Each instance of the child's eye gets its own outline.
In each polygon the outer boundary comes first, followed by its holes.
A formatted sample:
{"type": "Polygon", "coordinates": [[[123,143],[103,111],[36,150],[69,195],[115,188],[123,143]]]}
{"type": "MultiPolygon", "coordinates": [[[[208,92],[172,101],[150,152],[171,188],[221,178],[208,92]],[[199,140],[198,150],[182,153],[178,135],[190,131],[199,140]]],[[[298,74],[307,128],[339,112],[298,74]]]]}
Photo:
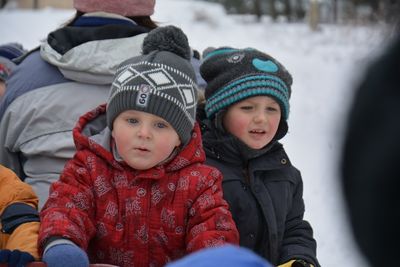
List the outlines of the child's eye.
{"type": "Polygon", "coordinates": [[[159,122],[154,125],[158,128],[165,128],[168,126],[166,124],[162,122],[159,122]]]}
{"type": "Polygon", "coordinates": [[[127,118],[127,122],[131,124],[139,123],[138,122],[138,120],[133,118],[129,118],[128,120],[127,118]]]}
{"type": "Polygon", "coordinates": [[[266,110],[270,112],[274,112],[278,111],[278,109],[274,107],[267,107],[266,110]]]}
{"type": "Polygon", "coordinates": [[[240,109],[245,110],[250,110],[254,107],[250,106],[241,106],[240,109]]]}

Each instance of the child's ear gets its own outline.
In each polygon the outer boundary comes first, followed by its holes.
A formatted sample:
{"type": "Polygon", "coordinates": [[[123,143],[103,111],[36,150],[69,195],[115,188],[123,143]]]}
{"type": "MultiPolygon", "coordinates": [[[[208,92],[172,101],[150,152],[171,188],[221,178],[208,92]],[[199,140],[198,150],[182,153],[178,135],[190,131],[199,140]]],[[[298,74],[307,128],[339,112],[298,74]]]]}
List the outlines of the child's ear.
{"type": "Polygon", "coordinates": [[[180,139],[179,137],[176,143],[175,147],[178,148],[180,147],[182,143],[180,139]]]}

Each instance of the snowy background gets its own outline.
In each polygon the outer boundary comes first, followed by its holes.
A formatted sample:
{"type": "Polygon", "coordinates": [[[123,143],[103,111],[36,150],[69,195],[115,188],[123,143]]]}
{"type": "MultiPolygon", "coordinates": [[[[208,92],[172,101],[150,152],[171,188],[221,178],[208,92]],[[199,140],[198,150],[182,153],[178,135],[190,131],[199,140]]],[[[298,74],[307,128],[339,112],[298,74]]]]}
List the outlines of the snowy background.
{"type": "MultiPolygon", "coordinates": [[[[339,182],[338,167],[340,147],[347,110],[354,91],[354,87],[368,62],[376,57],[388,41],[389,30],[383,26],[321,25],[319,31],[312,33],[307,24],[279,22],[273,24],[266,16],[261,23],[256,23],[254,17],[242,16],[228,16],[220,5],[188,0],[163,0],[158,2],[153,18],[161,25],[173,24],[179,26],[187,33],[191,46],[200,51],[210,46],[254,47],[272,55],[284,64],[294,77],[294,84],[292,88],[291,111],[289,118],[289,134],[282,140],[293,164],[301,170],[304,182],[304,196],[306,207],[305,217],[313,226],[318,246],[318,257],[322,266],[326,267],[343,266],[353,267],[368,266],[356,248],[347,221],[339,182]]],[[[36,11],[8,8],[0,11],[0,43],[19,42],[29,49],[36,47],[49,31],[54,30],[73,16],[75,10],[44,9],[36,11]]]]}

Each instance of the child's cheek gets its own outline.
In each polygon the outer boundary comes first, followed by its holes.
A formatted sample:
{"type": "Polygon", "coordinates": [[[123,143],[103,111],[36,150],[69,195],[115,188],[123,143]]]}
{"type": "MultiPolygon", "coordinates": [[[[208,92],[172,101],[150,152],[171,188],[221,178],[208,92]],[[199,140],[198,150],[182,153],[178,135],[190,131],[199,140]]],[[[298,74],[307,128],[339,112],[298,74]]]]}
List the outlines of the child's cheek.
{"type": "Polygon", "coordinates": [[[231,121],[229,132],[239,138],[242,139],[244,134],[245,133],[248,126],[248,121],[242,118],[238,117],[236,119],[231,121]]]}

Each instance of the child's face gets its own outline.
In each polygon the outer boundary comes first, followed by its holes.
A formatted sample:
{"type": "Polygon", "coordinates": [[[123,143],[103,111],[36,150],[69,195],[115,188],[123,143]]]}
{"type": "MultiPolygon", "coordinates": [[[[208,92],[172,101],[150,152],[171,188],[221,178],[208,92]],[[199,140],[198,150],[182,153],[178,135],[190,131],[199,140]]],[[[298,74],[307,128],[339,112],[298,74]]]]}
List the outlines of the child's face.
{"type": "Polygon", "coordinates": [[[113,124],[112,135],[115,141],[118,151],[120,155],[128,165],[137,170],[144,170],[152,168],[167,158],[171,154],[175,147],[179,146],[181,142],[178,135],[172,126],[160,117],[144,112],[132,110],[127,110],[118,115],[113,124]]]}
{"type": "Polygon", "coordinates": [[[275,135],[278,129],[281,116],[281,110],[279,105],[273,98],[266,96],[254,96],[241,101],[229,107],[227,112],[224,117],[223,122],[225,129],[238,138],[252,149],[261,149],[271,141],[275,135]]]}

